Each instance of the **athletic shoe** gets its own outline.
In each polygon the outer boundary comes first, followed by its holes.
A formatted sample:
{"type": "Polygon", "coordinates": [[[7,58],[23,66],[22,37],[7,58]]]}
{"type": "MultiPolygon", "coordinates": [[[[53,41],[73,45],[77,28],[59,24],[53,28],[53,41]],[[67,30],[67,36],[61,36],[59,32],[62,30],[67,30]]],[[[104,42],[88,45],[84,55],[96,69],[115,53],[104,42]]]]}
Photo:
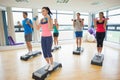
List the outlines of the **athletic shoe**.
{"type": "Polygon", "coordinates": [[[31,50],[28,55],[32,56],[31,55],[33,54],[31,50]]]}
{"type": "Polygon", "coordinates": [[[96,55],[98,61],[99,60],[101,59],[101,54],[100,53],[96,55]]]}
{"type": "Polygon", "coordinates": [[[32,52],[28,52],[28,53],[24,55],[28,56],[32,55],[32,52]]]}
{"type": "Polygon", "coordinates": [[[76,51],[79,51],[79,47],[77,47],[76,51]]]}
{"type": "Polygon", "coordinates": [[[99,61],[101,58],[101,56],[96,57],[98,58],[99,61]]]}
{"type": "Polygon", "coordinates": [[[50,65],[49,69],[48,70],[48,71],[52,71],[53,69],[53,65],[50,65]]]}
{"type": "Polygon", "coordinates": [[[81,47],[78,47],[78,51],[81,51],[81,47]]]}
{"type": "Polygon", "coordinates": [[[58,48],[59,48],[59,45],[55,46],[58,48]]]}
{"type": "Polygon", "coordinates": [[[47,70],[48,70],[50,66],[51,65],[47,64],[44,69],[47,70]]]}
{"type": "Polygon", "coordinates": [[[54,46],[54,49],[58,48],[56,47],[58,46],[54,46]]]}

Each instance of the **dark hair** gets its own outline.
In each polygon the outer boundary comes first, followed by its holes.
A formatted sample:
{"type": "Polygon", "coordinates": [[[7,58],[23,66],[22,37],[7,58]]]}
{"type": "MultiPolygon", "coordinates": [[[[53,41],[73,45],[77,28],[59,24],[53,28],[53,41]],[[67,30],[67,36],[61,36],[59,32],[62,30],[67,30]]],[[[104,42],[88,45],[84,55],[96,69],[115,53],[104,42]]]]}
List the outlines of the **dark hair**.
{"type": "Polygon", "coordinates": [[[81,15],[80,14],[79,11],[77,14],[81,15]]]}
{"type": "Polygon", "coordinates": [[[48,11],[48,15],[51,16],[52,14],[52,13],[49,8],[50,7],[42,7],[42,9],[46,9],[48,11]]]}
{"type": "Polygon", "coordinates": [[[23,12],[23,15],[24,13],[27,17],[28,15],[28,13],[27,12],[23,12]]]}
{"type": "Polygon", "coordinates": [[[103,18],[105,18],[104,13],[102,12],[100,12],[98,13],[103,15],[103,18]]]}

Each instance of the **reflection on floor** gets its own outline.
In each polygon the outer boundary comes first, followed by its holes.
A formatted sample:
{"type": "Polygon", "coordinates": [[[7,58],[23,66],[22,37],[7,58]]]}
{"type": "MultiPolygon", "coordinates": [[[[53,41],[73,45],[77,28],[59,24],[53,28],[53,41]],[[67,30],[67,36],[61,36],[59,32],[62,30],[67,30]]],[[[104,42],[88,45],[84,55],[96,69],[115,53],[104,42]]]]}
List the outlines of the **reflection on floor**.
{"type": "MultiPolygon", "coordinates": [[[[90,64],[92,58],[96,52],[96,44],[94,43],[83,43],[84,51],[81,55],[74,55],[73,56],[72,51],[76,48],[74,44],[68,43],[70,44],[63,44],[61,49],[53,53],[54,61],[62,63],[62,68],[55,71],[51,74],[50,75],[47,79],[48,80],[120,80],[120,51],[116,49],[115,49],[105,46],[104,47],[103,53],[105,58],[104,61],[104,62],[102,67],[90,64]]],[[[20,56],[26,53],[28,51],[25,49],[18,49],[20,50],[15,50],[0,52],[0,80],[33,80],[32,77],[32,73],[37,70],[41,67],[45,65],[46,63],[42,55],[38,56],[35,58],[31,59],[28,61],[22,61],[20,60],[20,56]]],[[[34,48],[34,50],[41,50],[39,47],[38,48],[34,48]]]]}

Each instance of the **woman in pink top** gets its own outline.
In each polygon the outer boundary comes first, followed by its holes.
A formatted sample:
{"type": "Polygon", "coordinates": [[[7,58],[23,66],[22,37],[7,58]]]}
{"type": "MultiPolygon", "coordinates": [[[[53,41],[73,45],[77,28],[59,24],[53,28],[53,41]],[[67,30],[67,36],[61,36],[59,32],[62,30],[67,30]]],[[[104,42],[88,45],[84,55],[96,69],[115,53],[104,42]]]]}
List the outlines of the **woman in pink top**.
{"type": "Polygon", "coordinates": [[[97,47],[98,55],[101,56],[101,54],[103,46],[103,41],[105,37],[106,28],[106,24],[107,20],[105,19],[104,14],[103,12],[99,12],[99,20],[96,20],[95,18],[94,25],[96,29],[96,35],[97,43],[97,47]]]}
{"type": "Polygon", "coordinates": [[[45,68],[45,70],[51,71],[52,69],[53,71],[53,58],[51,53],[52,43],[53,43],[51,31],[53,26],[53,22],[51,18],[52,13],[51,12],[49,8],[47,7],[43,7],[42,10],[42,16],[43,14],[44,18],[42,18],[38,26],[37,27],[39,30],[41,26],[42,31],[41,44],[44,57],[46,60],[47,64],[45,68]]]}

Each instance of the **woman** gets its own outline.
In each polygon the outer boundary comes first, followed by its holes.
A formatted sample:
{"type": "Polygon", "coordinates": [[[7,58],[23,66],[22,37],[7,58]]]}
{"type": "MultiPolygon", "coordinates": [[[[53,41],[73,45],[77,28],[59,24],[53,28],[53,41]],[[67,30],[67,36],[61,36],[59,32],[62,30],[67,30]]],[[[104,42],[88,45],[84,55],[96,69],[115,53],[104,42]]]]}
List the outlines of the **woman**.
{"type": "Polygon", "coordinates": [[[54,19],[53,29],[54,31],[53,30],[54,41],[55,49],[58,45],[58,38],[59,34],[58,30],[59,26],[57,20],[58,19],[54,19]]]}
{"type": "Polygon", "coordinates": [[[99,20],[96,20],[95,18],[94,25],[96,29],[96,35],[97,43],[97,47],[98,55],[101,56],[101,54],[103,46],[103,41],[105,37],[106,27],[107,20],[105,19],[104,14],[103,12],[99,12],[99,20]]]}
{"type": "Polygon", "coordinates": [[[75,20],[73,20],[73,26],[75,30],[76,39],[77,49],[75,50],[80,51],[81,49],[82,37],[83,33],[84,19],[81,19],[80,17],[80,13],[77,13],[77,19],[75,20]]]}
{"type": "Polygon", "coordinates": [[[53,58],[51,52],[52,42],[53,44],[51,29],[52,31],[53,23],[53,22],[51,18],[52,13],[48,7],[43,7],[42,10],[42,15],[44,16],[41,20],[39,26],[38,24],[37,29],[40,29],[40,26],[42,28],[42,32],[41,43],[43,54],[45,59],[47,63],[46,68],[45,66],[45,70],[51,71],[52,69],[53,71],[53,58]]]}

